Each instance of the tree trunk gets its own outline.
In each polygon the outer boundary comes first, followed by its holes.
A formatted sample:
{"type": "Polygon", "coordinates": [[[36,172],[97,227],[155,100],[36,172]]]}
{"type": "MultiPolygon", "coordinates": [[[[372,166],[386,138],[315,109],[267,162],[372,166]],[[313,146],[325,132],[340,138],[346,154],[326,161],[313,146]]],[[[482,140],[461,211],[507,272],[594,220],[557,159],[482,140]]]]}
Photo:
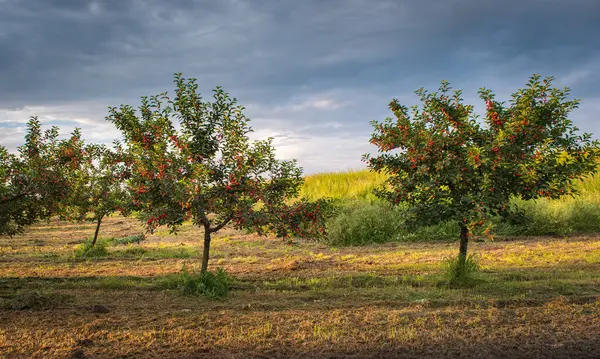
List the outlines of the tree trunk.
{"type": "Polygon", "coordinates": [[[460,238],[459,257],[459,261],[461,265],[464,265],[466,261],[468,248],[468,243],[469,231],[467,227],[464,223],[460,222],[459,224],[460,228],[460,238]]]}
{"type": "Polygon", "coordinates": [[[94,247],[97,241],[98,236],[101,223],[102,219],[103,219],[103,215],[101,215],[98,217],[97,224],[94,235],[93,240],[91,244],[92,247],[94,247]]]}
{"type": "Polygon", "coordinates": [[[204,226],[204,239],[203,254],[202,261],[201,272],[206,272],[208,267],[209,256],[211,237],[211,231],[209,226],[204,226]]]}

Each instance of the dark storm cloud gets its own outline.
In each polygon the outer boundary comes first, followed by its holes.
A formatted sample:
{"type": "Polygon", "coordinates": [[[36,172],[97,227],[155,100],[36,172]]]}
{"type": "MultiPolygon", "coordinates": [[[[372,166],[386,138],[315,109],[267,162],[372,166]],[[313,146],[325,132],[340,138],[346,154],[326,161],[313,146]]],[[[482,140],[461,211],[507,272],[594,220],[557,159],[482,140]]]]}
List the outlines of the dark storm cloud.
{"type": "Polygon", "coordinates": [[[533,65],[561,70],[583,60],[599,48],[596,38],[600,25],[600,8],[597,1],[404,1],[310,1],[292,2],[270,1],[94,1],[76,0],[14,1],[1,3],[0,22],[0,92],[2,101],[54,101],[130,95],[142,89],[163,88],[173,72],[180,71],[198,77],[210,86],[223,83],[244,94],[253,93],[267,98],[288,94],[302,86],[312,89],[327,88],[332,86],[395,82],[401,77],[438,77],[463,72],[480,59],[470,53],[482,53],[485,61],[501,63],[517,56],[528,56],[533,65]]]}
{"type": "Polygon", "coordinates": [[[247,106],[256,128],[266,126],[272,134],[286,134],[288,144],[296,136],[365,140],[371,119],[380,119],[387,115],[386,105],[394,95],[413,102],[412,91],[421,86],[436,88],[442,78],[465,90],[465,99],[476,99],[476,89],[485,85],[505,96],[525,83],[531,73],[557,76],[557,83],[573,86],[573,94],[584,99],[584,104],[575,117],[584,130],[600,132],[591,115],[600,93],[596,85],[600,71],[600,3],[596,0],[531,0],[527,1],[459,0],[399,1],[351,0],[260,1],[242,0],[206,1],[114,0],[98,1],[84,0],[0,0],[0,109],[11,109],[10,118],[14,120],[15,114],[33,112],[23,108],[52,109],[53,119],[69,120],[74,115],[85,127],[87,119],[101,126],[106,106],[124,102],[136,103],[139,97],[171,89],[174,71],[198,79],[205,96],[215,85],[221,85],[247,106]]]}

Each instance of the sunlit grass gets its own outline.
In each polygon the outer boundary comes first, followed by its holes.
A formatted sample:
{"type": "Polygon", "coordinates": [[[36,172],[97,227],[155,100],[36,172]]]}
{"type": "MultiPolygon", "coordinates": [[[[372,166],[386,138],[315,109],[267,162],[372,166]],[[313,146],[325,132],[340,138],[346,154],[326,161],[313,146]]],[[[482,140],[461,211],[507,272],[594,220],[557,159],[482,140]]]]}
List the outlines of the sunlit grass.
{"type": "MultiPolygon", "coordinates": [[[[312,199],[328,197],[338,200],[341,209],[337,215],[329,221],[330,236],[329,242],[333,244],[358,245],[388,241],[407,241],[454,240],[458,235],[458,227],[453,223],[443,223],[410,231],[397,229],[395,234],[390,234],[390,226],[401,222],[402,212],[395,216],[371,191],[384,183],[387,176],[366,170],[356,171],[324,173],[308,176],[301,194],[312,199]],[[373,220],[373,213],[384,212],[375,218],[382,218],[382,223],[373,220]]],[[[600,233],[600,173],[595,173],[576,181],[577,196],[564,196],[557,200],[543,199],[526,201],[516,198],[510,202],[524,212],[520,222],[493,220],[496,225],[496,233],[501,236],[528,235],[566,235],[578,233],[600,233]]]]}
{"type": "Polygon", "coordinates": [[[371,191],[383,184],[387,176],[366,170],[361,170],[353,171],[345,171],[315,174],[305,177],[305,183],[300,192],[300,196],[303,196],[313,200],[324,197],[329,197],[335,199],[352,199],[373,200],[377,199],[371,191]]]}

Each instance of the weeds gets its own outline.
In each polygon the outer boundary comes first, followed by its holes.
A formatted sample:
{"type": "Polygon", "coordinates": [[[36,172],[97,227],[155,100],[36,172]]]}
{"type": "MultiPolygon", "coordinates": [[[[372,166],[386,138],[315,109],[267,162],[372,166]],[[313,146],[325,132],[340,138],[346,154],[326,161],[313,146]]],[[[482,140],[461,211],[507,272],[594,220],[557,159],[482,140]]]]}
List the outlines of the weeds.
{"type": "MultiPolygon", "coordinates": [[[[458,229],[455,223],[446,222],[435,225],[408,230],[402,224],[404,218],[402,205],[394,212],[390,211],[385,204],[373,195],[372,190],[382,185],[386,179],[386,175],[365,171],[323,173],[307,177],[301,195],[313,199],[325,197],[333,198],[338,207],[338,214],[328,221],[330,235],[329,242],[335,245],[360,245],[396,241],[406,242],[423,241],[453,240],[458,238],[458,229]]],[[[502,236],[527,235],[566,235],[578,233],[600,233],[600,173],[596,173],[576,182],[578,195],[574,197],[565,196],[556,200],[544,199],[526,201],[516,198],[512,198],[509,212],[505,216],[491,219],[494,225],[496,234],[502,236]]]]}
{"type": "Polygon", "coordinates": [[[215,273],[209,271],[203,272],[191,271],[184,265],[181,273],[163,278],[157,285],[157,288],[172,289],[180,290],[183,294],[193,296],[203,296],[215,300],[225,298],[228,294],[232,281],[228,274],[218,267],[215,273]]]}
{"type": "Polygon", "coordinates": [[[448,257],[443,260],[443,266],[444,272],[448,280],[449,287],[468,287],[473,286],[476,282],[475,274],[479,269],[479,265],[474,256],[470,255],[462,262],[459,257],[448,257]]]}
{"type": "Polygon", "coordinates": [[[87,241],[76,247],[74,253],[74,257],[82,259],[92,258],[107,257],[109,253],[107,248],[107,244],[103,241],[97,241],[95,245],[96,246],[92,246],[91,240],[87,240],[87,241]]]}
{"type": "Polygon", "coordinates": [[[386,242],[395,237],[400,230],[401,218],[398,212],[390,204],[380,202],[370,204],[362,203],[354,205],[342,210],[331,222],[328,226],[329,238],[329,243],[333,245],[363,245],[371,243],[379,243],[386,242]]]}

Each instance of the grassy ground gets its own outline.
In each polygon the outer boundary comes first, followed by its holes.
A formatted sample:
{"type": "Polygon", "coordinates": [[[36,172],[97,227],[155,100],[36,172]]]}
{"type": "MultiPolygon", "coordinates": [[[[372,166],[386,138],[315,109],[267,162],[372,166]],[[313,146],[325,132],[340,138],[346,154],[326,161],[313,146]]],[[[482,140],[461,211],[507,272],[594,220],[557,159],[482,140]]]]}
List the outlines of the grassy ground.
{"type": "MultiPolygon", "coordinates": [[[[385,224],[401,223],[404,217],[402,213],[392,214],[373,193],[373,189],[378,188],[384,183],[386,176],[365,170],[324,173],[308,176],[300,194],[311,199],[326,197],[333,198],[339,207],[346,209],[330,221],[330,242],[335,243],[342,243],[360,245],[374,242],[391,241],[428,241],[446,237],[450,232],[458,237],[458,227],[453,224],[443,223],[411,232],[394,230],[395,235],[389,234],[385,224]],[[379,231],[380,236],[364,236],[363,230],[375,232],[379,231]],[[384,212],[384,216],[379,216],[377,212],[384,212]],[[368,228],[364,228],[363,223],[368,223],[368,228]]],[[[575,182],[575,186],[578,194],[574,196],[564,196],[557,200],[543,199],[528,202],[514,197],[511,202],[514,206],[509,220],[497,218],[493,220],[496,234],[502,236],[526,235],[531,236],[558,235],[569,235],[600,232],[600,171],[575,182]],[[519,213],[514,212],[517,207],[519,213]]]]}
{"type": "Polygon", "coordinates": [[[384,183],[387,177],[386,175],[366,170],[349,170],[347,171],[321,173],[312,175],[305,177],[305,183],[301,190],[300,195],[313,200],[325,197],[336,199],[350,200],[354,199],[365,200],[375,200],[376,198],[372,191],[384,183]]]}
{"type": "MultiPolygon", "coordinates": [[[[274,239],[245,235],[226,228],[213,242],[211,268],[224,267],[236,280],[228,298],[220,301],[184,296],[169,287],[184,264],[197,264],[201,232],[188,225],[176,236],[161,230],[140,243],[109,247],[108,257],[84,260],[73,257],[74,248],[93,232],[93,226],[53,222],[34,227],[25,236],[0,239],[0,357],[88,357],[92,358],[133,357],[203,357],[212,358],[331,357],[407,357],[596,358],[600,356],[600,239],[596,236],[520,238],[494,242],[473,242],[470,249],[478,256],[482,269],[473,288],[447,289],[439,262],[457,251],[457,243],[392,243],[365,247],[333,248],[317,243],[304,242],[288,246],[274,239]],[[109,312],[102,313],[95,305],[105,306],[109,312]]],[[[135,219],[109,218],[101,230],[105,237],[129,236],[141,231],[135,219]]]]}

